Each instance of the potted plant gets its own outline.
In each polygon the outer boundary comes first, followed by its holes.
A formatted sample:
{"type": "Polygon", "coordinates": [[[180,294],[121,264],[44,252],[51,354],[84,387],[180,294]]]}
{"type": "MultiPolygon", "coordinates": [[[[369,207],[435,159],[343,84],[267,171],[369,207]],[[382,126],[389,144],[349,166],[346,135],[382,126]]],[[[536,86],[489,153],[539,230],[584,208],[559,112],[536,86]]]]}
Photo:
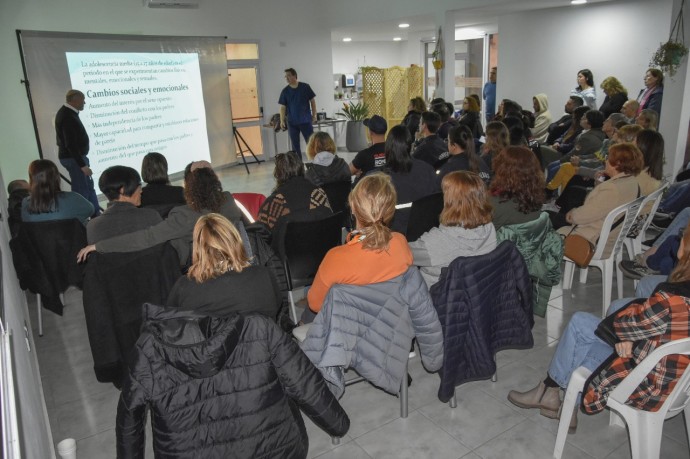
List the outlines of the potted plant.
{"type": "Polygon", "coordinates": [[[367,147],[366,131],[362,121],[369,115],[369,108],[367,104],[363,102],[355,103],[344,103],[342,111],[335,114],[345,117],[348,120],[346,126],[346,146],[349,152],[357,152],[367,147]]]}
{"type": "Polygon", "coordinates": [[[675,20],[667,42],[661,44],[650,60],[650,66],[659,68],[670,76],[674,76],[681,63],[682,59],[688,54],[688,49],[684,43],[684,23],[683,18],[684,0],[683,0],[678,15],[675,20]]]}

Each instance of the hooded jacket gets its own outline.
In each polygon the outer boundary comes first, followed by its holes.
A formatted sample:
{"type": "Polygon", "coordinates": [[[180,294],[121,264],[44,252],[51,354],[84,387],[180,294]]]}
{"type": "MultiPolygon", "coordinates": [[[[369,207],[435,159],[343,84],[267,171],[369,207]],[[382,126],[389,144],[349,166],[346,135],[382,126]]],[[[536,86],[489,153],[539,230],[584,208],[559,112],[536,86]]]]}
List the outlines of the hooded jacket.
{"type": "Polygon", "coordinates": [[[307,163],[306,168],[305,177],[315,185],[320,186],[330,183],[351,180],[351,175],[349,165],[341,158],[329,152],[326,151],[317,153],[314,158],[312,163],[307,163]]]}
{"type": "Polygon", "coordinates": [[[429,288],[439,280],[442,269],[446,267],[456,258],[460,256],[472,256],[481,255],[493,251],[497,245],[496,231],[492,222],[472,229],[467,229],[460,226],[449,226],[441,225],[426,232],[416,241],[409,243],[413,256],[415,265],[420,267],[421,274],[429,288]]]}
{"type": "Polygon", "coordinates": [[[343,436],[349,428],[349,419],[327,387],[323,379],[294,341],[269,319],[260,315],[233,315],[223,318],[213,318],[147,304],[143,306],[145,319],[118,405],[116,434],[117,432],[117,458],[144,458],[146,412],[151,411],[154,453],[156,458],[306,458],[308,449],[308,440],[300,408],[320,427],[330,435],[343,436]]]}
{"type": "Polygon", "coordinates": [[[545,142],[549,134],[549,127],[552,121],[552,116],[548,108],[549,106],[546,94],[541,93],[534,96],[538,103],[540,108],[539,111],[535,112],[535,119],[534,126],[531,130],[533,138],[539,142],[540,144],[545,142]]]}

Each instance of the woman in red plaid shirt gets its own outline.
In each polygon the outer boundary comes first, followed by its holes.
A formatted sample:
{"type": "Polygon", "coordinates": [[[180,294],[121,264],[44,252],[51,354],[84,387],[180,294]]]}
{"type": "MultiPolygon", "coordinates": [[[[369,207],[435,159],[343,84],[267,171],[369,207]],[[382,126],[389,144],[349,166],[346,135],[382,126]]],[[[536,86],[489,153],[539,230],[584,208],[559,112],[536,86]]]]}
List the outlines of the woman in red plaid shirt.
{"type": "MultiPolygon", "coordinates": [[[[587,414],[594,414],[604,409],[609,394],[628,374],[639,363],[656,348],[671,341],[690,337],[690,225],[685,229],[678,251],[678,263],[666,282],[659,284],[649,299],[616,300],[609,309],[609,314],[616,314],[613,324],[615,332],[620,342],[613,347],[596,337],[594,331],[601,320],[592,314],[576,312],[560,340],[548,370],[547,377],[534,388],[526,392],[511,391],[507,398],[514,404],[522,408],[539,408],[541,414],[557,420],[561,404],[559,391],[566,388],[572,372],[581,365],[593,371],[593,375],[583,394],[583,408],[587,414]]],[[[670,355],[661,360],[648,377],[629,398],[628,403],[636,408],[652,411],[658,410],[672,390],[690,361],[690,357],[683,355],[670,355]]],[[[578,423],[574,412],[570,427],[573,431],[578,423]]]]}

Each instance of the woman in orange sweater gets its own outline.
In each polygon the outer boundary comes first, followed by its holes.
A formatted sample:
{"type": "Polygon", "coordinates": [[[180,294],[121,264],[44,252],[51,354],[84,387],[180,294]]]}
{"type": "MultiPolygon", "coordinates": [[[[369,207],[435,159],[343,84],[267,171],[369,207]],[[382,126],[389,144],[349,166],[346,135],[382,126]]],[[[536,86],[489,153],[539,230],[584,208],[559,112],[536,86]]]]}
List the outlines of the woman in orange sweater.
{"type": "Polygon", "coordinates": [[[308,294],[308,307],[302,317],[303,323],[310,323],[319,311],[330,287],[335,284],[364,285],[387,281],[404,273],[412,265],[413,257],[405,237],[401,234],[390,230],[389,225],[395,212],[396,192],[388,175],[378,173],[362,178],[349,195],[349,204],[356,219],[356,229],[348,235],[348,242],[344,245],[333,248],[326,255],[319,268],[308,294]]]}

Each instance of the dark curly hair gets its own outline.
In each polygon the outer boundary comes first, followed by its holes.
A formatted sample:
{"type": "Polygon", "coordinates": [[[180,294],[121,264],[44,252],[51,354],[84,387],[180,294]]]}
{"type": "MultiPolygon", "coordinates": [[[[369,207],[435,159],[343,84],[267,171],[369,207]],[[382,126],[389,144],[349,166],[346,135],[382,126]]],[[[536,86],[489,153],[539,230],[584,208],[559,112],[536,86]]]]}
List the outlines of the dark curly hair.
{"type": "Polygon", "coordinates": [[[492,164],[495,174],[490,186],[491,194],[506,200],[513,200],[517,202],[519,210],[524,213],[534,212],[540,210],[545,198],[545,178],[539,162],[535,155],[529,148],[518,146],[509,146],[501,151],[493,160],[492,164]]]}
{"type": "Polygon", "coordinates": [[[222,186],[216,174],[212,169],[204,167],[191,171],[191,164],[185,169],[184,182],[184,194],[187,205],[197,212],[208,211],[218,213],[226,198],[223,192],[222,186]]]}

